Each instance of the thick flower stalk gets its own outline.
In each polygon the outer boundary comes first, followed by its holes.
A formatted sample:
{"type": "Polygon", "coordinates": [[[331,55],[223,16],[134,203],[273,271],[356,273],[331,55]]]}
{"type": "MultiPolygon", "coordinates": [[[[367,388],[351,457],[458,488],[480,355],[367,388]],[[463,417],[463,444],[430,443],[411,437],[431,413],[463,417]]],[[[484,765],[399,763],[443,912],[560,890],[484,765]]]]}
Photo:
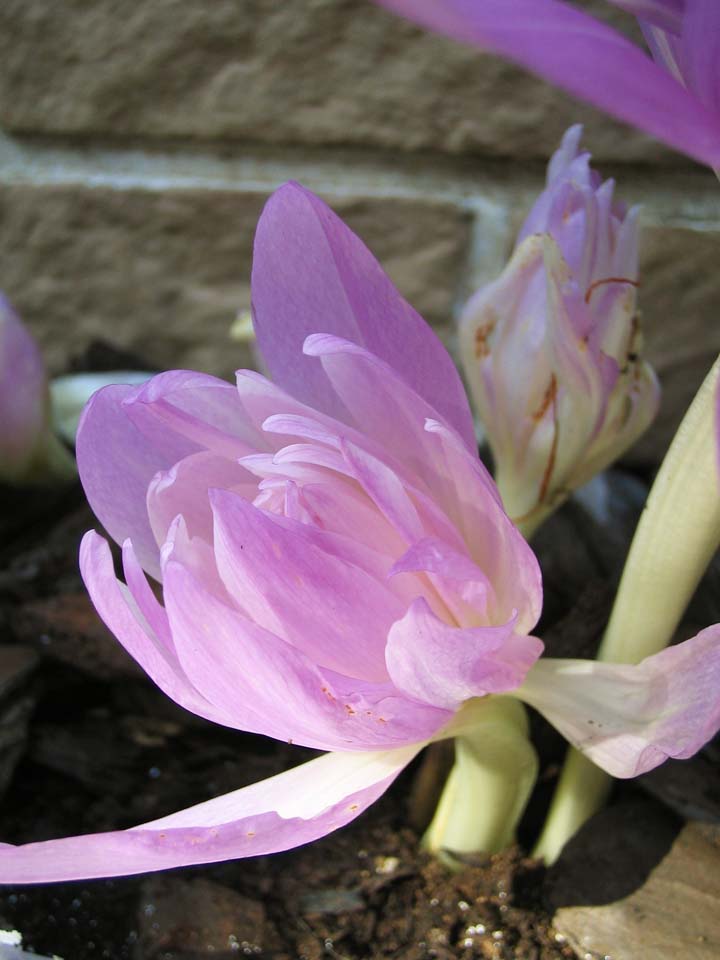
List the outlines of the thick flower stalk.
{"type": "Polygon", "coordinates": [[[53,433],[51,424],[49,388],[45,366],[38,346],[7,300],[0,293],[0,482],[15,485],[47,482],[52,480],[73,478],[76,474],[73,460],[53,433]]]}
{"type": "MultiPolygon", "coordinates": [[[[285,850],[322,836],[352,820],[376,799],[429,741],[457,735],[462,745],[462,770],[484,764],[484,742],[476,733],[502,723],[499,705],[512,696],[533,704],[575,744],[615,776],[633,776],[672,756],[689,756],[720,727],[720,626],[635,667],[538,659],[543,645],[530,634],[540,612],[541,586],[536,558],[502,508],[497,489],[477,458],[471,415],[454,365],[434,334],[396,291],[366,248],[321,201],[297,185],[286,185],[271,198],[258,225],[252,283],[258,343],[273,380],[242,370],[235,386],[187,370],[162,374],[140,387],[109,387],[94,395],[77,435],[80,472],[90,502],[107,531],[121,544],[125,584],[117,579],[108,543],[88,532],[81,547],[82,574],[101,617],[156,683],[179,704],[215,722],[331,752],[278,776],[132,829],[0,848],[0,882],[25,882],[120,875],[285,850]],[[162,580],[163,604],[159,603],[146,575],[162,580]]],[[[490,800],[467,792],[466,814],[490,800]]]]}
{"type": "Polygon", "coordinates": [[[547,183],[521,230],[513,257],[499,278],[476,293],[467,304],[460,321],[461,355],[467,379],[496,463],[496,478],[506,510],[527,535],[577,488],[623,453],[649,425],[658,410],[659,390],[655,376],[641,356],[641,338],[636,308],[638,265],[638,208],[627,210],[613,198],[614,182],[604,181],[590,168],[590,155],[578,150],[582,127],[571,127],[549,164],[547,183]]]}
{"type": "Polygon", "coordinates": [[[606,112],[642,130],[717,170],[720,165],[720,4],[715,0],[607,0],[638,16],[651,56],[624,36],[565,0],[377,0],[380,4],[432,30],[509,59],[606,112]]]}
{"type": "MultiPolygon", "coordinates": [[[[672,639],[689,602],[720,543],[720,499],[718,492],[716,394],[720,373],[719,357],[689,408],[671,444],[653,484],[630,549],[598,658],[610,662],[637,663],[663,649],[672,639]]],[[[602,805],[611,785],[607,775],[574,750],[570,750],[535,854],[553,862],[570,836],[602,805]]]]}

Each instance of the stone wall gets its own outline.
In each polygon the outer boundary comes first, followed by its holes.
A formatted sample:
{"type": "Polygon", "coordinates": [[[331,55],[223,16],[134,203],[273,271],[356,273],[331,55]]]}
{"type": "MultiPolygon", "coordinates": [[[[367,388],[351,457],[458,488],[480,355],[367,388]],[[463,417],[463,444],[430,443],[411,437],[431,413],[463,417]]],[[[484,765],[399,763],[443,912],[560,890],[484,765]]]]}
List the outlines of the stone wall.
{"type": "MultiPolygon", "coordinates": [[[[544,162],[570,122],[584,121],[587,145],[604,173],[618,177],[621,197],[646,204],[641,299],[649,351],[664,381],[665,398],[658,424],[633,455],[637,462],[653,463],[718,349],[720,189],[711,174],[503,62],[423,33],[362,0],[4,0],[0,6],[0,257],[0,282],[41,342],[53,372],[61,372],[92,338],[103,338],[141,354],[150,366],[191,366],[226,376],[251,361],[249,349],[228,338],[236,312],[249,306],[248,282],[253,230],[264,199],[279,182],[296,178],[325,197],[366,240],[403,292],[452,345],[453,318],[468,292],[501,269],[516,228],[542,182],[544,162]]],[[[602,0],[585,4],[606,16],[602,0]]]]}

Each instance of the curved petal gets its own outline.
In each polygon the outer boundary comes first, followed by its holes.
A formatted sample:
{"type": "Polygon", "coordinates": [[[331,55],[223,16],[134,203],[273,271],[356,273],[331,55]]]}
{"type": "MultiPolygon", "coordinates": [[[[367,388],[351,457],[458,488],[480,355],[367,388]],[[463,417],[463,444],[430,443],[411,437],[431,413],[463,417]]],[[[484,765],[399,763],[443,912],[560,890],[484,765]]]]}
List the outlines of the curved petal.
{"type": "Polygon", "coordinates": [[[383,654],[388,628],[403,610],[400,601],[384,583],[369,575],[362,569],[320,548],[312,529],[272,515],[225,491],[212,491],[211,499],[215,520],[215,553],[219,572],[229,592],[258,624],[292,643],[319,665],[343,674],[374,682],[387,681],[383,654]]]}
{"type": "Polygon", "coordinates": [[[720,165],[720,118],[626,38],[587,14],[560,0],[377,0],[380,4],[430,29],[504,57],[530,70],[572,94],[660,139],[700,161],[714,167],[720,165]]]}
{"type": "Polygon", "coordinates": [[[213,522],[208,493],[212,487],[232,490],[252,500],[257,494],[258,486],[257,480],[236,461],[206,451],[202,451],[184,458],[168,470],[159,472],[151,481],[147,491],[147,511],[152,529],[158,544],[165,544],[170,526],[178,515],[182,515],[187,526],[188,535],[212,543],[212,532],[213,522]]]}
{"type": "MultiPolygon", "coordinates": [[[[425,473],[428,478],[436,477],[432,494],[423,492],[427,485],[394,455],[394,451],[352,428],[329,421],[327,425],[311,418],[288,415],[274,415],[264,422],[265,430],[308,438],[310,443],[289,445],[273,456],[243,458],[242,463],[258,475],[270,476],[282,474],[305,485],[322,480],[324,475],[307,468],[311,466],[333,470],[332,480],[347,478],[356,482],[375,506],[378,519],[382,514],[388,526],[392,525],[399,536],[408,540],[421,535],[425,525],[451,540],[459,541],[459,535],[440,505],[445,491],[443,506],[451,516],[456,505],[450,497],[456,491],[451,478],[441,467],[428,467],[425,473]],[[287,469],[292,463],[292,472],[287,469]]],[[[472,456],[455,432],[446,427],[467,455],[472,456]]],[[[436,460],[437,448],[429,443],[427,457],[436,460]]],[[[368,530],[358,533],[357,528],[352,537],[365,537],[368,530]]],[[[325,473],[324,480],[331,480],[331,475],[325,473]]]]}
{"type": "Polygon", "coordinates": [[[577,748],[613,776],[622,778],[633,777],[653,769],[669,757],[685,759],[697,752],[720,728],[720,624],[706,629],[690,640],[666,649],[635,666],[576,660],[542,660],[531,669],[524,684],[515,694],[538,710],[577,748]]]}
{"type": "Polygon", "coordinates": [[[184,370],[173,370],[154,376],[125,400],[128,416],[135,421],[142,432],[154,430],[156,424],[160,424],[167,431],[176,433],[195,443],[199,449],[206,449],[232,459],[266,447],[265,438],[245,413],[237,387],[225,381],[206,374],[184,370]]]}
{"type": "Polygon", "coordinates": [[[402,481],[388,465],[353,443],[346,441],[342,445],[342,451],[352,473],[370,499],[408,544],[423,537],[425,532],[418,511],[402,481]]]}
{"type": "MultiPolygon", "coordinates": [[[[389,566],[393,559],[402,553],[405,548],[404,542],[393,527],[351,480],[342,481],[334,476],[331,481],[306,483],[298,488],[298,498],[304,512],[304,522],[308,525],[312,524],[319,530],[342,537],[344,543],[361,545],[385,556],[389,566]]],[[[387,566],[382,574],[387,574],[387,566]]]]}
{"type": "Polygon", "coordinates": [[[513,620],[501,626],[462,628],[449,626],[433,614],[424,598],[418,598],[411,606],[404,617],[393,625],[389,633],[386,654],[388,671],[393,682],[401,691],[421,701],[448,709],[456,709],[464,700],[492,693],[503,693],[513,690],[521,684],[527,672],[542,652],[543,644],[533,637],[515,636],[513,620]]]}
{"type": "Polygon", "coordinates": [[[704,104],[716,113],[720,113],[720,7],[715,0],[693,0],[687,6],[683,19],[682,44],[685,53],[683,65],[683,80],[704,104]]]}
{"type": "MultiPolygon", "coordinates": [[[[303,348],[306,355],[319,358],[328,379],[351,418],[351,425],[367,437],[373,446],[378,445],[392,461],[399,461],[404,473],[416,484],[422,480],[433,498],[449,513],[454,503],[452,481],[435,461],[436,445],[425,429],[426,419],[439,420],[437,411],[387,363],[364,348],[339,337],[317,333],[307,338],[303,348]]],[[[476,443],[469,448],[476,452],[476,443]]]]}
{"type": "Polygon", "coordinates": [[[172,371],[155,377],[140,387],[110,386],[95,394],[85,409],[78,428],[76,453],[81,480],[92,510],[113,539],[120,544],[129,537],[143,566],[153,577],[160,577],[159,551],[146,508],[146,498],[149,485],[156,474],[168,470],[187,456],[208,449],[225,456],[238,457],[266,447],[262,434],[247,425],[236,389],[232,385],[212,377],[185,371],[172,371]]]}
{"type": "Polygon", "coordinates": [[[67,443],[74,445],[81,414],[89,399],[99,390],[107,386],[118,384],[136,386],[148,380],[153,376],[151,372],[123,370],[100,373],[75,373],[53,378],[50,384],[51,416],[54,430],[67,443]]]}
{"type": "MultiPolygon", "coordinates": [[[[493,620],[490,611],[497,608],[494,588],[487,577],[465,552],[458,551],[439,538],[427,537],[414,543],[393,565],[388,575],[394,577],[404,574],[427,574],[429,583],[434,587],[442,601],[443,610],[447,612],[443,619],[453,621],[460,627],[471,627],[490,624],[493,620]]],[[[412,600],[422,591],[415,590],[412,600]]],[[[430,599],[425,589],[426,599],[430,599]]]]}
{"type": "Polygon", "coordinates": [[[363,346],[385,361],[456,429],[471,448],[475,446],[472,419],[459,375],[447,351],[426,323],[400,295],[366,246],[319,198],[296,183],[288,183],[275,192],[266,205],[257,226],[252,277],[254,318],[258,344],[273,380],[297,398],[344,421],[346,413],[321,366],[311,360],[299,361],[306,336],[315,333],[331,333],[363,346]]]}
{"type": "Polygon", "coordinates": [[[16,846],[0,844],[0,883],[28,883],[121,876],[272,853],[294,848],[319,838],[352,821],[377,799],[422,748],[422,744],[383,752],[330,753],[268,779],[169,816],[128,830],[80,836],[16,846]]]}
{"type": "Polygon", "coordinates": [[[407,701],[390,684],[368,684],[319,669],[308,657],[290,644],[246,618],[216,598],[179,564],[170,562],[165,571],[165,597],[176,649],[185,671],[208,700],[231,719],[237,728],[324,750],[364,750],[400,746],[426,740],[450,719],[450,713],[407,701]]]}
{"type": "Polygon", "coordinates": [[[184,673],[173,647],[164,610],[151,596],[151,592],[128,546],[125,550],[126,573],[130,586],[120,583],[115,576],[112,558],[107,542],[91,530],[83,538],[80,550],[80,567],[82,576],[92,601],[101,619],[148,675],[169,697],[189,711],[219,723],[226,723],[225,717],[210,704],[195,688],[184,673]]]}
{"type": "Polygon", "coordinates": [[[493,587],[493,593],[489,597],[489,616],[493,622],[504,622],[517,613],[516,629],[520,633],[529,632],[536,624],[542,608],[542,580],[539,565],[531,548],[508,517],[500,503],[494,483],[476,455],[470,454],[442,424],[428,420],[426,428],[437,440],[437,458],[443,457],[455,483],[457,508],[462,518],[462,528],[467,548],[473,561],[483,572],[493,587]]]}
{"type": "Polygon", "coordinates": [[[76,452],[79,474],[91,508],[111,537],[119,543],[130,537],[143,567],[158,580],[160,575],[158,546],[152,531],[145,506],[148,485],[158,471],[165,470],[197,448],[184,439],[158,428],[157,444],[151,441],[128,418],[122,402],[137,388],[119,385],[103,388],[91,398],[82,415],[78,429],[76,452]]]}

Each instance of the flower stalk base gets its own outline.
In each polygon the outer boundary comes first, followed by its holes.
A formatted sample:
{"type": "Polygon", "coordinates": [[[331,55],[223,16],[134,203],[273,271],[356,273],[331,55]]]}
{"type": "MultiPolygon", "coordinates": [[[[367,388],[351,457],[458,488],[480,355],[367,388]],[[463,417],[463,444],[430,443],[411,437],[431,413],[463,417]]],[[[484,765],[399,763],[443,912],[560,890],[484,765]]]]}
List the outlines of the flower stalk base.
{"type": "MultiPolygon", "coordinates": [[[[667,647],[691,598],[720,542],[720,493],[716,449],[715,397],[720,369],[720,356],[712,367],[678,429],[654,483],[630,549],[611,617],[598,653],[598,660],[617,663],[637,663],[667,647]]],[[[567,841],[603,804],[611,787],[611,777],[584,757],[570,750],[535,854],[552,864],[567,841]]]]}
{"type": "Polygon", "coordinates": [[[423,839],[425,848],[442,856],[452,865],[454,855],[480,852],[495,853],[514,843],[516,826],[523,812],[537,777],[538,763],[536,754],[528,738],[528,724],[526,710],[517,700],[496,696],[471,701],[461,710],[456,721],[462,728],[455,740],[455,762],[447,781],[434,817],[423,839]]]}

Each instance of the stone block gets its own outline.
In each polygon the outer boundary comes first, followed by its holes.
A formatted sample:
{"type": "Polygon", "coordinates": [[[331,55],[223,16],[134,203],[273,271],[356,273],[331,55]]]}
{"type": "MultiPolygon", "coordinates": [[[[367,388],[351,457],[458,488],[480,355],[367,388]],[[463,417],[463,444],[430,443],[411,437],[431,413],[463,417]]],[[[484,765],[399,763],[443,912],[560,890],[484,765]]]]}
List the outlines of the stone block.
{"type": "MultiPolygon", "coordinates": [[[[253,364],[248,346],[230,342],[229,329],[237,311],[250,307],[249,280],[254,229],[266,196],[241,191],[108,189],[68,185],[54,186],[17,185],[0,187],[0,284],[40,342],[52,372],[59,372],[96,337],[136,353],[151,368],[188,367],[230,378],[235,369],[253,364]]],[[[450,203],[406,199],[345,197],[328,200],[369,245],[404,294],[429,321],[447,330],[471,228],[466,213],[450,203]]]]}
{"type": "MultiPolygon", "coordinates": [[[[567,126],[583,119],[596,159],[688,162],[648,138],[607,118],[503,61],[422,31],[364,0],[212,0],[126,0],[121,5],[114,0],[5,0],[0,6],[0,124],[10,131],[91,135],[207,138],[276,144],[347,145],[405,150],[529,157],[549,155],[567,126]]],[[[585,0],[591,11],[624,26],[633,20],[601,0],[585,0]]]]}
{"type": "Polygon", "coordinates": [[[638,300],[642,315],[646,354],[659,375],[663,391],[661,407],[656,421],[625,459],[638,463],[658,464],[686,410],[720,350],[720,232],[674,227],[646,227],[642,235],[641,284],[638,300]]]}
{"type": "MultiPolygon", "coordinates": [[[[578,957],[611,957],[615,960],[679,960],[716,960],[720,950],[720,925],[717,918],[720,901],[720,838],[718,826],[691,822],[686,826],[667,853],[649,873],[646,879],[627,895],[603,901],[598,905],[585,904],[565,907],[556,913],[554,925],[575,949],[578,957]]],[[[593,871],[593,861],[588,858],[582,868],[586,876],[593,871]]],[[[646,824],[640,824],[639,831],[648,829],[646,824]]]]}

